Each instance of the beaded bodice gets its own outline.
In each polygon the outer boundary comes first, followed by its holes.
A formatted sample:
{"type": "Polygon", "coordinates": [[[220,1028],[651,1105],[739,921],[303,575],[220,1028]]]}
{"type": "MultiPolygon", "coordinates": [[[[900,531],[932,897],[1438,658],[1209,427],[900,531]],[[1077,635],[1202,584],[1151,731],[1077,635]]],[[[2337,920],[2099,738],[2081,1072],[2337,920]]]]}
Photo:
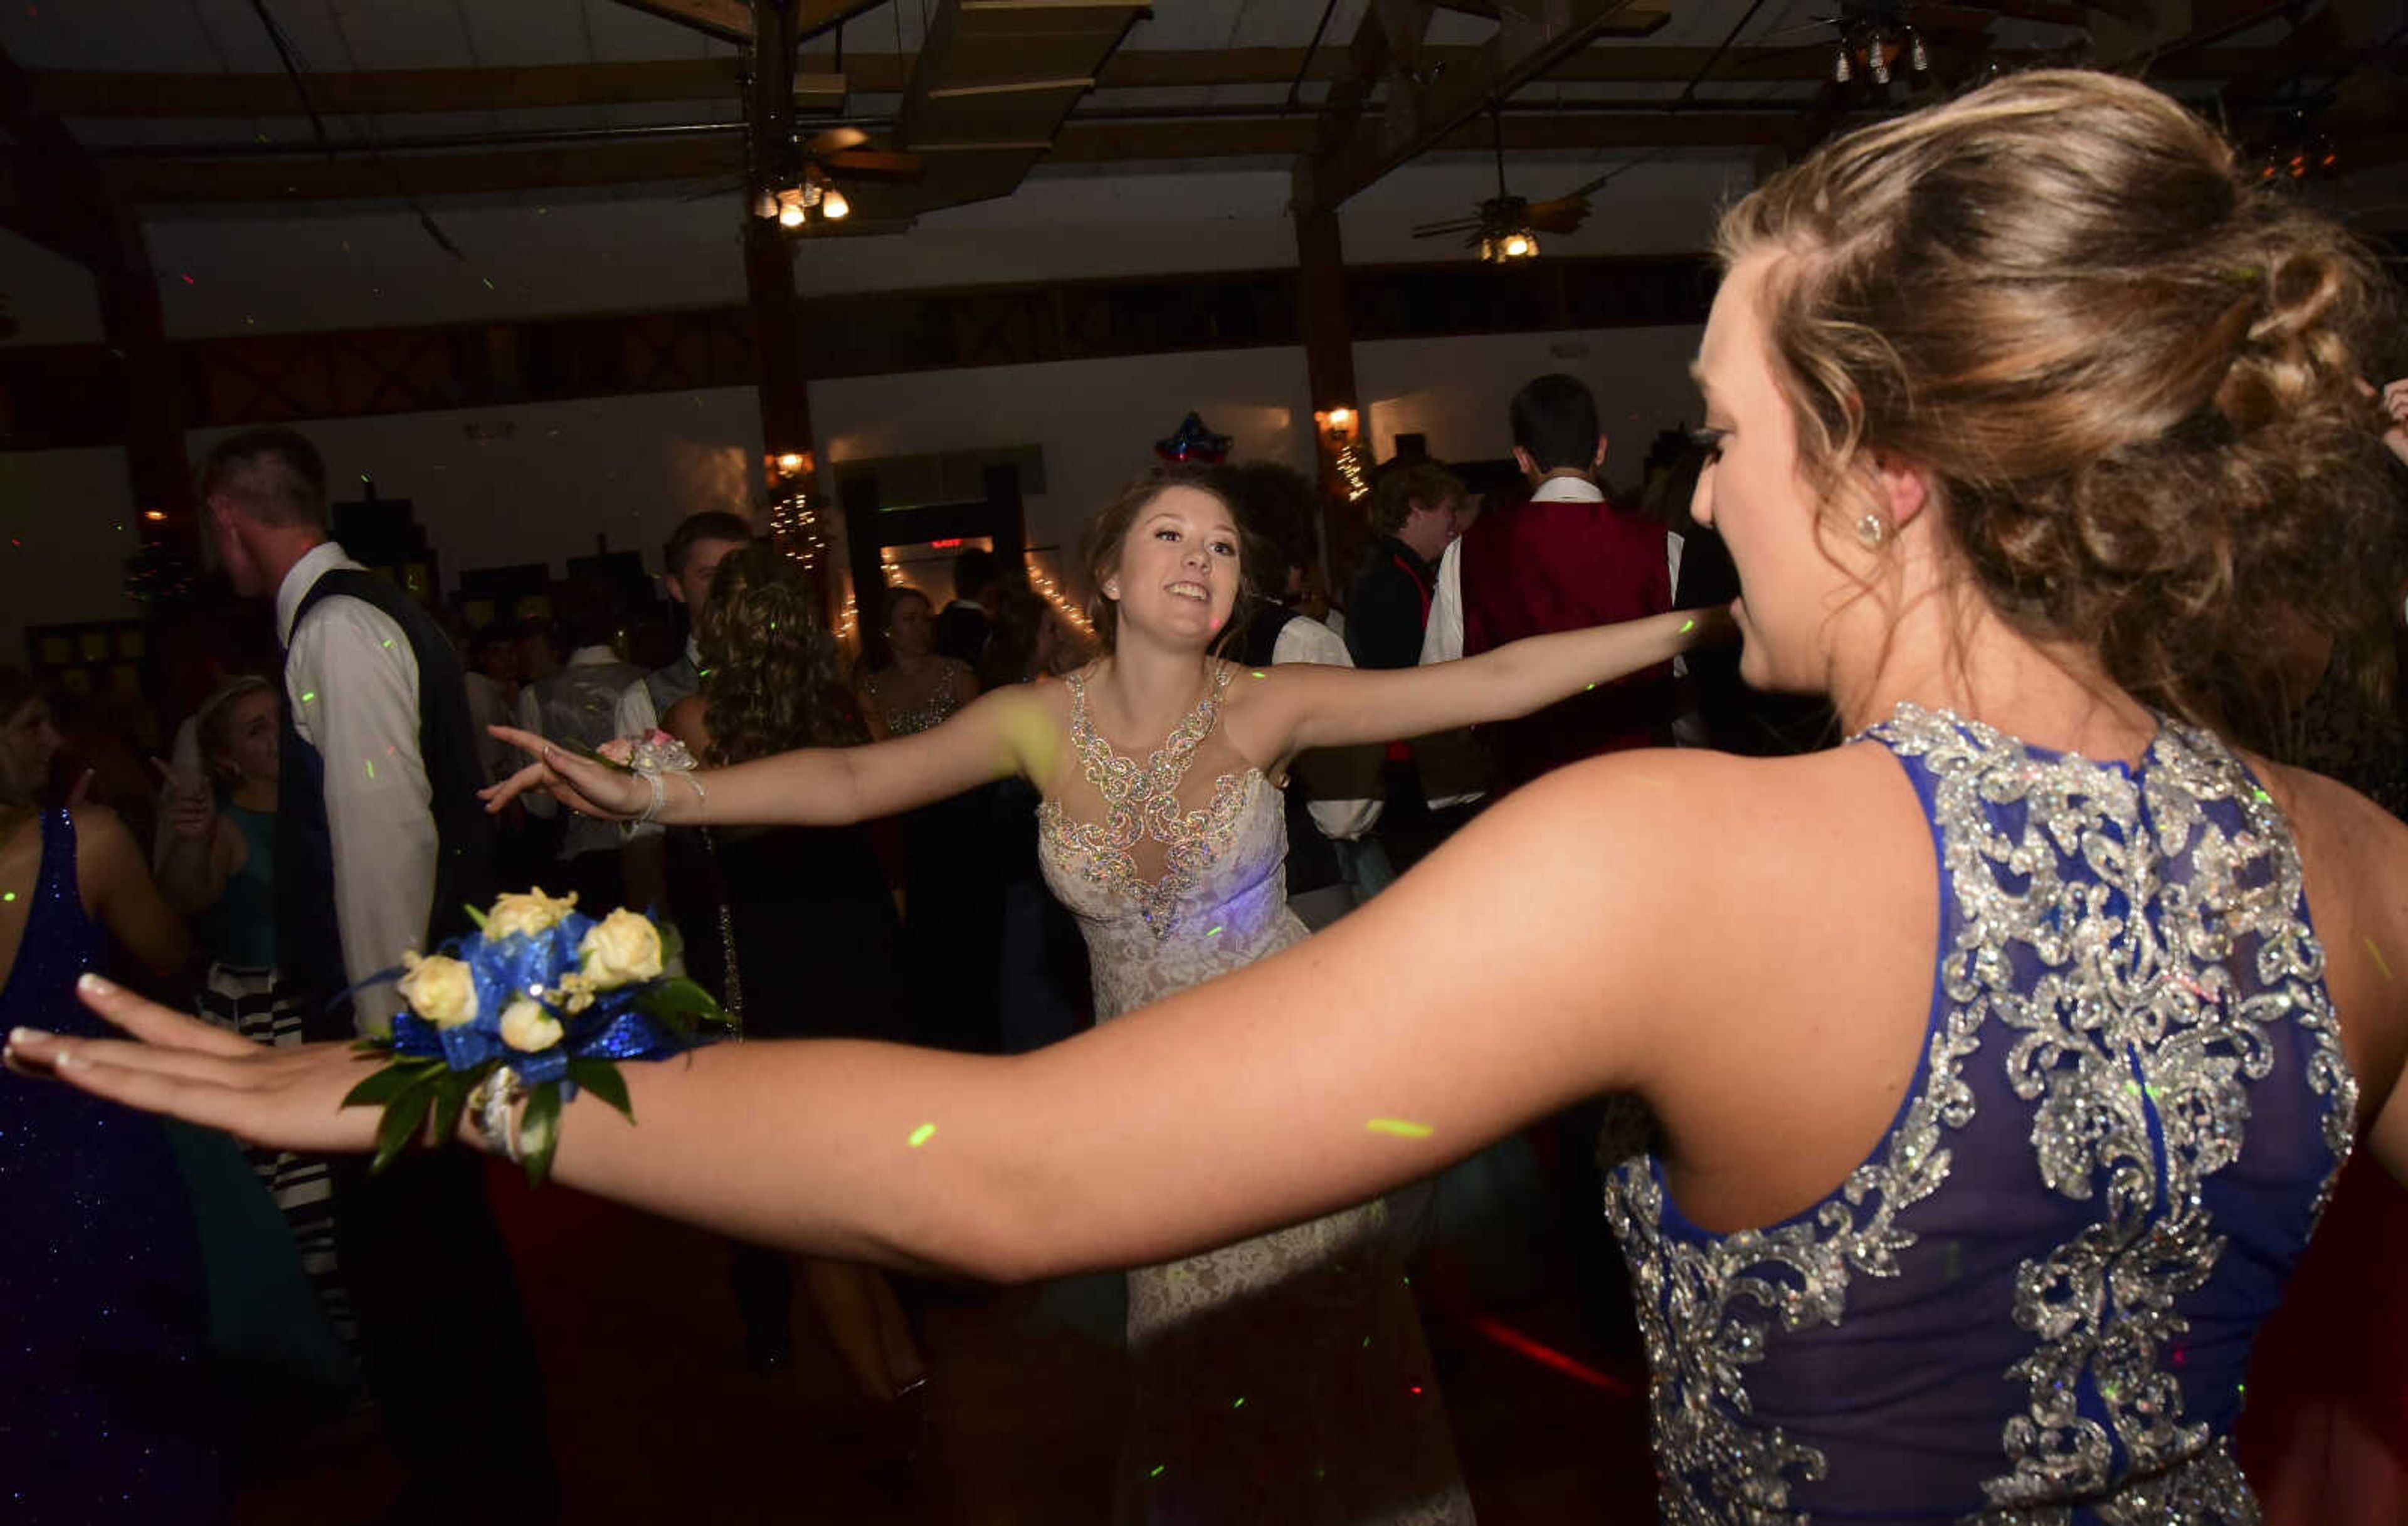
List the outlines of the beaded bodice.
{"type": "Polygon", "coordinates": [[[933,683],[926,679],[915,686],[896,668],[884,668],[868,676],[863,687],[883,720],[888,736],[902,736],[935,728],[961,708],[949,675],[955,663],[939,659],[933,669],[933,683]]]}
{"type": "Polygon", "coordinates": [[[1655,1159],[1627,1161],[1609,1177],[1605,1207],[1628,1258],[1652,1369],[1651,1405],[1666,1521],[2243,1522],[2258,1516],[2228,1446],[2252,1339],[2304,1246],[2352,1139],[2357,1085],[2342,1054],[2289,828],[2238,757],[2209,734],[2166,720],[2138,767],[2047,752],[1978,723],[1905,705],[1864,735],[1899,759],[1930,818],[1942,881],[1938,963],[1920,1064],[1888,1133],[1866,1161],[1816,1206],[1770,1228],[1715,1235],[1684,1219],[1655,1159]]]}
{"type": "Polygon", "coordinates": [[[1089,946],[1099,1018],[1115,1016],[1262,956],[1303,934],[1284,903],[1285,827],[1279,792],[1219,734],[1218,720],[1235,668],[1215,663],[1199,701],[1159,748],[1141,760],[1122,756],[1093,728],[1083,674],[1068,677],[1073,774],[1039,806],[1040,867],[1054,894],[1078,917],[1089,946]],[[1199,759],[1213,772],[1198,774],[1199,759]]]}

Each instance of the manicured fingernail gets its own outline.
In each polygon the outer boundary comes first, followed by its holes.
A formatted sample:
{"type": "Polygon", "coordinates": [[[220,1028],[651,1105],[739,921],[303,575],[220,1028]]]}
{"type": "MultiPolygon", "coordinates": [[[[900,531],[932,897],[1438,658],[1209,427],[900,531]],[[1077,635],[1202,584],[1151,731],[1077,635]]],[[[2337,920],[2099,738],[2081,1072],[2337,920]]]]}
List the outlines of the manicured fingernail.
{"type": "Polygon", "coordinates": [[[117,988],[110,982],[95,974],[88,972],[79,977],[78,989],[84,993],[100,996],[115,995],[117,988]]]}
{"type": "Polygon", "coordinates": [[[8,1035],[7,1044],[11,1048],[29,1043],[37,1042],[50,1036],[42,1032],[26,1027],[20,1026],[12,1029],[8,1035]]]}

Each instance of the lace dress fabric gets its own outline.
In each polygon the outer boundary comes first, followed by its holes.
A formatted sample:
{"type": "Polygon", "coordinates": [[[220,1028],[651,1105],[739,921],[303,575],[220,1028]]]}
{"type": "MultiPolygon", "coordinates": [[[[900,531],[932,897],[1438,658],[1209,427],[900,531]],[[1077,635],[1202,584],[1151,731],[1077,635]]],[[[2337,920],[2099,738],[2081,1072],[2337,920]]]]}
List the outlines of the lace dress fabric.
{"type": "MultiPolygon", "coordinates": [[[[1135,1401],[1115,1512],[1121,1520],[1452,1524],[1472,1519],[1412,1301],[1384,1234],[1384,1210],[1377,1202],[1127,1276],[1135,1401]]],[[[1306,932],[1285,906],[1285,823],[1279,792],[1220,734],[1216,724],[1234,668],[1215,663],[1202,698],[1161,747],[1141,761],[1119,754],[1093,729],[1083,675],[1070,676],[1072,756],[1065,777],[1039,807],[1040,868],[1051,889],[1076,917],[1088,945],[1098,1022],[1111,1020],[1295,944],[1306,932]]]]}
{"type": "Polygon", "coordinates": [[[2239,759],[2211,734],[2166,720],[2138,767],[2049,752],[1950,714],[1905,706],[1862,736],[1890,749],[1911,777],[1931,822],[1942,889],[1938,967],[1920,1064],[1887,1136],[1842,1184],[1816,1206],[1770,1228],[1714,1235],[1682,1217],[1655,1159],[1627,1162],[1609,1177],[1605,1207],[1628,1257],[1649,1354],[1662,1518],[1669,1522],[1897,1521],[2239,1523],[2260,1519],[2229,1446],[2252,1342],[2305,1246],[2352,1139],[2357,1086],[2342,1055],[2288,826],[2239,759]]]}

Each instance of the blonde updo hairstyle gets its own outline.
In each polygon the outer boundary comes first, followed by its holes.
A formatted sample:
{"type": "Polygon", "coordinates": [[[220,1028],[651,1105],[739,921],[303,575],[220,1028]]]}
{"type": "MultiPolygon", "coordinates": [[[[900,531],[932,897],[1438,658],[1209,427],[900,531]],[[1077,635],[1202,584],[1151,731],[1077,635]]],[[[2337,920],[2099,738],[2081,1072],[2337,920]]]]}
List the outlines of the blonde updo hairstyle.
{"type": "Polygon", "coordinates": [[[1741,201],[1722,220],[1719,252],[1727,264],[1767,249],[1784,253],[1761,297],[1769,351],[1797,419],[1801,470],[1833,516],[1878,451],[1925,471],[1949,539],[1987,604],[2028,636],[2093,648],[2114,680],[2144,703],[2265,746],[2280,729],[2282,634],[2332,636],[2345,652],[2382,645],[2401,539],[2380,465],[2378,406],[2358,385],[2385,318],[2385,285],[2368,254],[2335,225],[2239,177],[2229,145],[2174,102],[2140,83],[2094,72],[2039,71],[1842,137],[1741,201]]]}

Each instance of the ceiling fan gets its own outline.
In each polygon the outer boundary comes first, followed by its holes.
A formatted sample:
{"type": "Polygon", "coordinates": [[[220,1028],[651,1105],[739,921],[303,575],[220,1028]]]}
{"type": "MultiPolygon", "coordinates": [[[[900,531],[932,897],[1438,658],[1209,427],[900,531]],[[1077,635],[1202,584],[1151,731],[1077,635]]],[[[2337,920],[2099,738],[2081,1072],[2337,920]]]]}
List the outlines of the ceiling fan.
{"type": "Polygon", "coordinates": [[[814,220],[836,222],[851,215],[851,203],[839,182],[870,181],[908,183],[920,179],[924,166],[920,155],[907,151],[869,148],[869,135],[854,126],[826,128],[794,145],[790,163],[762,166],[751,207],[755,217],[775,221],[787,229],[800,229],[814,220]]]}
{"type": "Polygon", "coordinates": [[[1492,106],[1491,114],[1498,194],[1481,202],[1472,215],[1416,225],[1411,235],[1419,238],[1467,233],[1466,247],[1476,248],[1484,263],[1512,264],[1535,258],[1539,252],[1538,233],[1567,236],[1578,229],[1590,211],[1588,193],[1604,184],[1608,177],[1600,176],[1555,199],[1534,202],[1512,193],[1506,183],[1498,113],[1492,106]]]}

